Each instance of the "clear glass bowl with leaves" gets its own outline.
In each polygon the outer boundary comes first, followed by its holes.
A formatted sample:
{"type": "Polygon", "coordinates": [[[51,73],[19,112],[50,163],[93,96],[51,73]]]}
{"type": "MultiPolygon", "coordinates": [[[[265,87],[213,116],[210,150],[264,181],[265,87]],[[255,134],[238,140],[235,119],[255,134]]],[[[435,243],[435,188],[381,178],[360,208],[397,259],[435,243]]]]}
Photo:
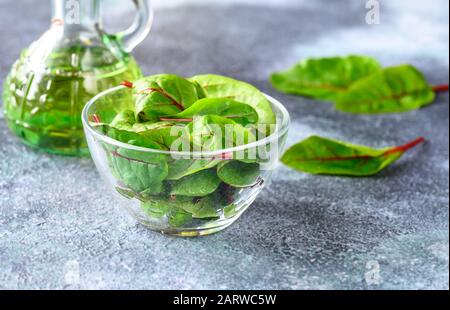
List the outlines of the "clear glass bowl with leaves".
{"type": "MultiPolygon", "coordinates": [[[[99,94],[86,105],[82,117],[86,136],[91,154],[98,170],[124,208],[139,222],[152,230],[166,234],[189,237],[206,235],[221,231],[236,221],[255,200],[269,179],[277,164],[284,147],[290,122],[289,114],[282,104],[270,97],[265,95],[272,108],[277,123],[266,130],[271,132],[262,136],[260,127],[255,134],[258,138],[243,137],[245,144],[236,143],[236,131],[232,135],[231,147],[226,149],[206,148],[204,144],[214,145],[210,130],[205,136],[183,135],[187,131],[192,133],[193,124],[178,127],[177,135],[170,143],[177,139],[188,144],[187,150],[180,147],[183,143],[168,150],[140,146],[131,136],[124,140],[122,135],[133,134],[126,132],[111,132],[112,128],[103,128],[98,125],[100,118],[103,123],[112,123],[122,112],[133,108],[133,91],[127,87],[119,86],[99,94]],[[196,142],[204,145],[195,149],[196,142]],[[131,143],[120,142],[129,140],[131,143]]],[[[205,131],[205,118],[201,118],[197,123],[200,131],[205,131]]]]}

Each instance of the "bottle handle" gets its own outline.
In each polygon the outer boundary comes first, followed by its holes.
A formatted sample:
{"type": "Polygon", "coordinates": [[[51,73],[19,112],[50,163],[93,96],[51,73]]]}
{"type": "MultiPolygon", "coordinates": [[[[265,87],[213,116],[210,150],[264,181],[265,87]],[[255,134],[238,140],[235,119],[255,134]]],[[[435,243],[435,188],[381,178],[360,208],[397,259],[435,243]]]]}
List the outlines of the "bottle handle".
{"type": "Polygon", "coordinates": [[[132,0],[135,5],[138,12],[132,26],[123,32],[119,33],[119,38],[121,38],[121,42],[124,50],[129,53],[141,43],[148,35],[151,29],[153,21],[154,15],[153,9],[150,0],[132,0]]]}

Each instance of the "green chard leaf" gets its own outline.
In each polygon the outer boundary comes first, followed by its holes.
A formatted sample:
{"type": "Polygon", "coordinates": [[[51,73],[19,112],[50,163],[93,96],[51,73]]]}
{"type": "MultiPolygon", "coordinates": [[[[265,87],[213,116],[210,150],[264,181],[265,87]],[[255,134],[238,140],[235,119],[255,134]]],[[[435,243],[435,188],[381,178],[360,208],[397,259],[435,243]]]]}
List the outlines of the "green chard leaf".
{"type": "MultiPolygon", "coordinates": [[[[191,213],[193,218],[201,219],[210,218],[215,218],[219,216],[219,211],[222,206],[221,205],[220,197],[214,194],[201,198],[195,198],[180,204],[178,207],[180,207],[185,211],[191,213]]],[[[177,201],[180,201],[181,198],[177,198],[177,201]]],[[[184,197],[182,197],[181,201],[183,201],[184,197]]]]}
{"type": "Polygon", "coordinates": [[[368,76],[381,70],[381,66],[374,58],[352,55],[347,57],[339,57],[312,59],[308,59],[301,62],[285,72],[274,73],[271,77],[271,84],[278,90],[285,93],[310,97],[317,99],[328,100],[334,101],[342,93],[346,92],[355,81],[368,76]]]}
{"type": "Polygon", "coordinates": [[[220,164],[217,169],[218,177],[225,183],[234,187],[247,187],[255,185],[258,181],[261,174],[260,165],[255,163],[246,163],[238,161],[232,161],[230,162],[224,162],[220,164]]]}
{"type": "MultiPolygon", "coordinates": [[[[114,128],[109,125],[103,124],[99,124],[94,127],[102,133],[113,139],[118,141],[136,146],[147,148],[153,148],[151,149],[161,150],[161,145],[154,141],[152,139],[138,133],[132,131],[114,128]]],[[[106,145],[109,149],[109,145],[106,145]]]]}
{"type": "Polygon", "coordinates": [[[138,198],[138,196],[135,192],[131,190],[126,188],[122,188],[118,186],[115,187],[115,188],[118,193],[124,197],[128,199],[138,198]]]}
{"type": "Polygon", "coordinates": [[[224,208],[224,214],[225,218],[229,219],[230,218],[234,217],[237,213],[237,206],[234,204],[232,204],[224,208]]]}
{"type": "Polygon", "coordinates": [[[217,175],[216,171],[210,169],[208,170],[204,170],[181,179],[172,183],[171,191],[171,195],[178,195],[190,197],[203,197],[209,195],[213,193],[218,189],[221,182],[217,175]]]}
{"type": "Polygon", "coordinates": [[[199,99],[203,99],[207,98],[206,92],[205,91],[200,84],[200,83],[191,80],[191,81],[195,87],[196,88],[199,99]]]}
{"type": "Polygon", "coordinates": [[[154,197],[157,195],[162,195],[167,194],[167,184],[163,183],[158,183],[154,185],[156,186],[152,186],[144,191],[140,192],[136,192],[128,188],[123,188],[119,186],[116,187],[117,192],[123,196],[124,197],[129,199],[133,199],[134,198],[140,200],[141,202],[145,202],[154,197]]]}
{"type": "Polygon", "coordinates": [[[175,147],[174,143],[178,140],[184,141],[188,146],[190,142],[190,138],[189,129],[186,125],[180,124],[173,122],[166,122],[162,122],[152,123],[141,123],[135,124],[132,128],[133,131],[137,133],[145,139],[150,140],[157,144],[160,149],[168,151],[175,147]]]}
{"type": "MultiPolygon", "coordinates": [[[[195,118],[193,122],[189,124],[190,136],[195,150],[207,152],[220,150],[245,144],[255,141],[256,139],[251,130],[246,128],[241,125],[236,123],[232,120],[219,116],[209,115],[195,118]]],[[[168,180],[178,180],[182,178],[216,166],[224,160],[220,156],[208,158],[169,159],[169,171],[168,180]]]]}
{"type": "Polygon", "coordinates": [[[188,204],[192,202],[192,198],[188,199],[186,198],[179,201],[178,202],[169,200],[165,198],[155,198],[142,203],[141,202],[141,207],[144,212],[151,218],[160,219],[167,216],[168,220],[170,226],[174,228],[178,228],[183,226],[191,222],[193,218],[192,213],[186,211],[182,208],[179,207],[183,204],[188,204]]]}
{"type": "Polygon", "coordinates": [[[139,122],[158,121],[162,117],[176,114],[188,108],[196,102],[199,98],[196,86],[189,81],[175,75],[164,74],[147,77],[137,81],[133,85],[133,93],[135,101],[135,112],[136,118],[139,122]]]}
{"type": "Polygon", "coordinates": [[[169,216],[169,220],[172,226],[182,226],[187,221],[193,218],[201,219],[208,218],[214,218],[219,217],[220,208],[223,208],[221,199],[216,193],[208,196],[199,198],[180,196],[175,196],[171,198],[160,198],[156,197],[147,201],[142,204],[142,209],[150,215],[161,217],[165,215],[169,216]],[[180,220],[171,221],[170,219],[174,216],[180,220]]]}
{"type": "Polygon", "coordinates": [[[169,219],[169,223],[171,227],[176,228],[182,227],[188,223],[192,220],[192,214],[181,209],[172,209],[170,213],[169,219]]]}
{"type": "Polygon", "coordinates": [[[163,186],[162,182],[167,178],[168,172],[167,157],[164,155],[142,152],[124,148],[120,148],[115,151],[111,151],[110,156],[110,163],[111,161],[113,171],[117,178],[123,182],[125,186],[131,189],[137,193],[145,192],[153,194],[158,194],[163,190],[163,186]]]}
{"type": "Polygon", "coordinates": [[[403,65],[401,66],[388,68],[354,83],[347,92],[338,97],[336,107],[339,110],[346,112],[364,114],[395,113],[408,111],[420,108],[433,102],[435,98],[435,93],[432,88],[426,81],[423,75],[415,68],[409,65],[403,65]]]}
{"type": "Polygon", "coordinates": [[[424,142],[424,138],[420,138],[403,146],[380,149],[373,149],[368,147],[346,143],[329,139],[313,136],[289,149],[282,157],[282,161],[285,165],[302,172],[313,174],[338,175],[347,176],[369,176],[374,175],[381,171],[402,157],[404,153],[420,143],[424,142]]]}
{"type": "Polygon", "coordinates": [[[166,215],[171,211],[171,206],[168,204],[163,200],[159,200],[153,199],[155,200],[144,201],[146,202],[141,203],[141,207],[144,212],[152,218],[154,218],[158,219],[162,218],[166,215]]]}
{"type": "Polygon", "coordinates": [[[197,83],[202,87],[207,98],[225,98],[235,100],[235,101],[247,104],[254,108],[257,113],[259,118],[258,122],[261,124],[276,124],[276,118],[270,103],[264,95],[255,87],[247,83],[223,76],[215,75],[201,75],[190,78],[190,81],[197,83]]]}
{"type": "Polygon", "coordinates": [[[186,159],[170,158],[168,164],[169,162],[169,172],[167,180],[179,180],[182,178],[186,177],[204,170],[213,168],[222,161],[221,159],[209,158],[196,158],[186,159]]]}
{"type": "Polygon", "coordinates": [[[131,126],[123,124],[117,128],[104,124],[96,124],[95,126],[99,131],[113,139],[138,146],[148,148],[167,151],[171,150],[175,141],[179,140],[181,149],[181,141],[188,145],[190,142],[190,135],[188,126],[172,122],[161,122],[153,123],[149,122],[147,123],[137,123],[131,126]]]}
{"type": "MultiPolygon", "coordinates": [[[[153,194],[159,194],[163,188],[162,182],[168,175],[167,155],[132,150],[127,148],[114,147],[105,143],[105,150],[107,153],[108,161],[111,166],[112,172],[123,184],[136,193],[146,192],[153,194]]],[[[118,141],[136,146],[160,150],[161,146],[150,138],[133,132],[113,128],[107,125],[102,124],[96,126],[101,132],[118,141]]]]}
{"type": "Polygon", "coordinates": [[[190,131],[194,148],[204,151],[214,151],[247,144],[256,141],[256,138],[250,129],[246,128],[232,120],[219,116],[211,115],[198,117],[188,126],[190,131]]]}
{"type": "Polygon", "coordinates": [[[182,112],[167,118],[169,120],[184,122],[191,122],[194,117],[201,116],[212,115],[221,116],[232,120],[239,124],[245,126],[249,124],[254,124],[258,123],[258,115],[254,108],[247,104],[224,98],[209,98],[205,99],[201,99],[189,108],[182,112]]]}
{"type": "Polygon", "coordinates": [[[136,122],[135,115],[134,111],[130,110],[125,110],[117,115],[111,123],[110,126],[116,128],[120,129],[124,129],[132,127],[136,122]]]}

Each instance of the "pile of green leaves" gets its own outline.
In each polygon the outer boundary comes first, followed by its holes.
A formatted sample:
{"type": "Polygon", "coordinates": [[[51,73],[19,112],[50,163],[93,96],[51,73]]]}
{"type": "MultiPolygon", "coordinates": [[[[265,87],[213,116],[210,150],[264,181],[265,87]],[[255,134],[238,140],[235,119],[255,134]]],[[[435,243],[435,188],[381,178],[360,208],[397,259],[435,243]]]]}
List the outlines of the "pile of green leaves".
{"type": "Polygon", "coordinates": [[[393,67],[383,68],[377,60],[366,56],[352,56],[345,57],[335,57],[329,58],[307,59],[299,63],[287,71],[275,73],[271,77],[271,83],[278,90],[285,93],[309,97],[316,99],[334,102],[337,110],[358,114],[373,114],[405,112],[417,109],[430,104],[435,100],[435,88],[429,85],[420,71],[410,65],[402,65],[393,67]]]}
{"type": "MultiPolygon", "coordinates": [[[[194,145],[210,151],[219,151],[224,149],[225,125],[232,125],[233,130],[246,138],[242,140],[233,138],[230,146],[237,146],[248,143],[251,138],[256,139],[253,128],[261,124],[276,124],[276,119],[270,103],[260,91],[247,83],[216,75],[202,75],[187,79],[174,75],[165,74],[146,77],[133,83],[125,83],[133,92],[133,110],[125,110],[118,114],[111,123],[102,123],[100,117],[94,117],[93,125],[102,133],[118,141],[136,146],[165,151],[173,150],[173,145],[181,137],[192,149],[194,145]],[[212,125],[218,126],[222,129],[222,133],[211,130],[212,125]],[[181,135],[172,135],[178,131],[181,135]]],[[[113,174],[119,181],[118,192],[126,197],[139,199],[146,214],[155,219],[167,219],[171,227],[178,228],[189,223],[194,219],[207,220],[234,216],[236,211],[234,206],[235,194],[243,188],[256,186],[261,181],[260,162],[256,159],[245,159],[233,160],[234,153],[211,157],[175,158],[165,152],[144,152],[105,144],[109,165],[113,174]]]]}
{"type": "MultiPolygon", "coordinates": [[[[357,114],[375,114],[404,112],[414,110],[430,104],[434,101],[436,91],[448,91],[448,85],[444,85],[432,87],[428,84],[423,75],[419,70],[410,65],[402,65],[393,67],[383,68],[377,60],[366,56],[351,55],[347,57],[339,57],[308,59],[302,61],[286,71],[275,73],[270,78],[272,85],[281,92],[334,102],[337,110],[357,114]]],[[[286,165],[303,173],[352,176],[370,176],[378,173],[402,157],[404,153],[419,144],[423,143],[425,139],[421,137],[403,146],[378,149],[315,136],[313,136],[289,148],[282,158],[282,162],[286,165]]]]}

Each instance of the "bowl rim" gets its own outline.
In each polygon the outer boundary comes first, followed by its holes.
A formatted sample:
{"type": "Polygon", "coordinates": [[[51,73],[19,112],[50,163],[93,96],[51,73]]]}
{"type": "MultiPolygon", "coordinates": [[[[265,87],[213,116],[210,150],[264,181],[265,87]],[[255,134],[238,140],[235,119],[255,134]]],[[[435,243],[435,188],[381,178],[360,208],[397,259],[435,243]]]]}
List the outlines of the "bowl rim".
{"type": "Polygon", "coordinates": [[[92,127],[89,121],[88,111],[91,106],[102,97],[103,97],[120,90],[127,89],[127,87],[121,85],[111,88],[96,95],[84,106],[82,113],[82,122],[84,129],[98,139],[104,142],[118,147],[136,151],[159,154],[169,155],[183,157],[183,156],[198,157],[214,157],[229,153],[239,152],[248,149],[256,148],[271,143],[286,134],[289,129],[291,121],[288,110],[276,99],[264,93],[263,94],[281,113],[282,120],[280,124],[276,124],[276,131],[269,136],[257,141],[251,143],[230,148],[213,151],[193,151],[189,152],[171,151],[159,150],[136,146],[119,141],[109,137],[104,134],[100,133],[92,127]]]}

